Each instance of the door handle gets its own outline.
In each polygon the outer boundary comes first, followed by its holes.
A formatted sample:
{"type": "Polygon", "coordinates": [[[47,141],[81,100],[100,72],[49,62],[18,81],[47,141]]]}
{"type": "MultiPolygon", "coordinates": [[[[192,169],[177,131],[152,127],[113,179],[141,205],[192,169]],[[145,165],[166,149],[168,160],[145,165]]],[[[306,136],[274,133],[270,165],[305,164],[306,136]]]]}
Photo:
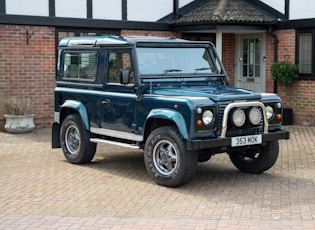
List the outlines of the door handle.
{"type": "Polygon", "coordinates": [[[110,106],[110,100],[108,99],[104,99],[106,100],[101,101],[102,105],[104,105],[108,107],[110,106]]]}

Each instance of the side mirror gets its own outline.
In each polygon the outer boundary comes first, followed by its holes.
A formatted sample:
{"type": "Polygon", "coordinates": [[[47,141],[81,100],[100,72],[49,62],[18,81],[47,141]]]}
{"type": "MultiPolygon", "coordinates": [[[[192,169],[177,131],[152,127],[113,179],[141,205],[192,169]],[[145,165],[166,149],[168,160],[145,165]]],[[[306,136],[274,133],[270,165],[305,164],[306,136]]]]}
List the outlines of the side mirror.
{"type": "Polygon", "coordinates": [[[130,70],[128,69],[121,69],[120,72],[120,83],[122,84],[126,84],[130,83],[130,70]]]}

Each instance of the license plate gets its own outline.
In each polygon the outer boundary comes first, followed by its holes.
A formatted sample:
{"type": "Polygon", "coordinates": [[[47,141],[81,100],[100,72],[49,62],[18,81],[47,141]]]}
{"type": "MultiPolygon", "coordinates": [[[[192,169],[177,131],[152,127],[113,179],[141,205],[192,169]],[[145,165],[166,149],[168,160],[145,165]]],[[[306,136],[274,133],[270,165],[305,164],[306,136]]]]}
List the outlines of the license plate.
{"type": "Polygon", "coordinates": [[[262,142],[262,135],[248,135],[250,136],[246,136],[232,137],[231,146],[234,147],[242,146],[251,145],[261,144],[262,142]]]}

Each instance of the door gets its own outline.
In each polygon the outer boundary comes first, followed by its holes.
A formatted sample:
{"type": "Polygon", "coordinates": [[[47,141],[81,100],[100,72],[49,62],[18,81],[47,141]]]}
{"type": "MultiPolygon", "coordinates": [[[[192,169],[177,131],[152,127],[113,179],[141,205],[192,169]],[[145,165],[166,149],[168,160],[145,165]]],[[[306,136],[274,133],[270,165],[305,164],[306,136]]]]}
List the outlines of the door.
{"type": "Polygon", "coordinates": [[[238,37],[237,68],[236,85],[237,87],[246,89],[258,92],[265,92],[265,38],[264,34],[253,34],[251,35],[241,35],[238,37]]]}
{"type": "Polygon", "coordinates": [[[142,136],[135,134],[136,130],[135,119],[136,114],[135,105],[137,98],[134,88],[134,73],[131,59],[130,50],[124,50],[116,49],[108,52],[107,58],[108,66],[105,91],[100,95],[101,113],[101,123],[99,133],[103,135],[135,141],[142,141],[142,136]],[[130,80],[129,84],[124,84],[120,78],[122,70],[128,70],[130,74],[130,80]]]}

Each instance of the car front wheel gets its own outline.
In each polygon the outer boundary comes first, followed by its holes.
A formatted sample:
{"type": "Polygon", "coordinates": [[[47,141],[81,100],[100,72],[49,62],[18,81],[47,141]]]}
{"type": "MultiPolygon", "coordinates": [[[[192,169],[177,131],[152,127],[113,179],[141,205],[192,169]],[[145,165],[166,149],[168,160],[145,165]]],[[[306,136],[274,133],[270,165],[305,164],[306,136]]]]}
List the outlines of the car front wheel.
{"type": "Polygon", "coordinates": [[[150,134],[146,142],[145,149],[144,159],[146,168],[151,177],[159,184],[164,186],[171,187],[177,187],[186,183],[195,175],[198,164],[198,156],[195,152],[186,150],[185,141],[181,137],[176,128],[172,126],[165,126],[156,129],[150,134]]]}

